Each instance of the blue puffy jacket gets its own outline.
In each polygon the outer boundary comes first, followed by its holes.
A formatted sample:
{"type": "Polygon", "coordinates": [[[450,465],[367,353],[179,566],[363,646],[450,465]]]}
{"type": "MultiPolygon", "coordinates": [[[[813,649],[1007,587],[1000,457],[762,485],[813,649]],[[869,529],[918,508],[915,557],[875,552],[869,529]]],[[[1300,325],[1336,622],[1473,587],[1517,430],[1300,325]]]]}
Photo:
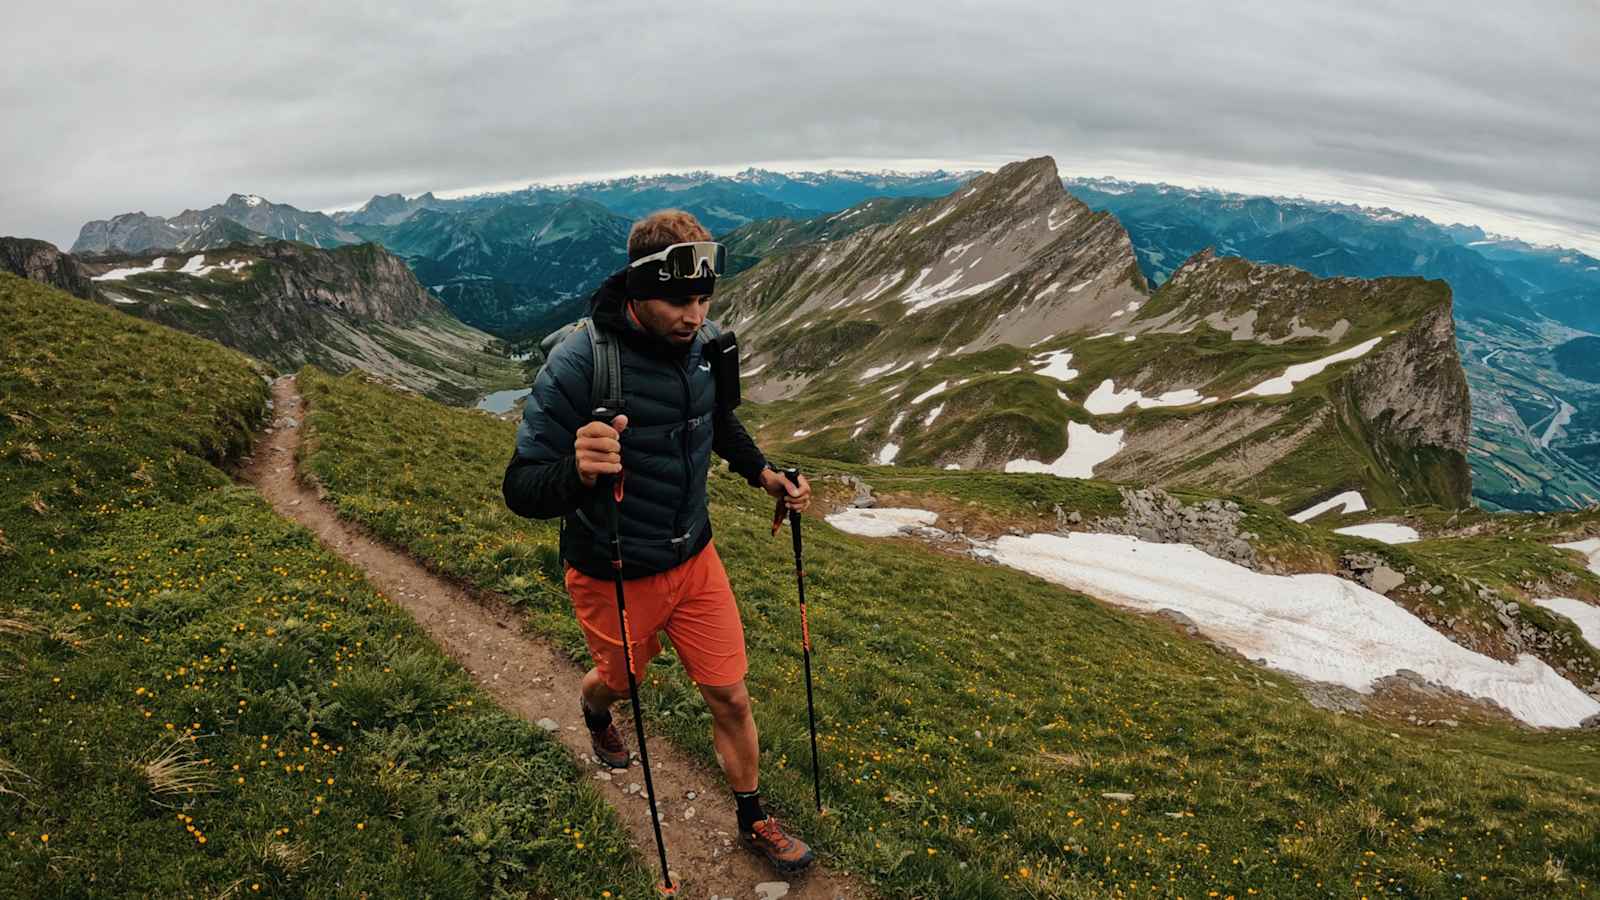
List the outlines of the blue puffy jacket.
{"type": "MultiPolygon", "coordinates": [[[[754,485],[767,462],[732,411],[717,408],[715,386],[702,333],[686,348],[644,331],[626,313],[622,272],[608,278],[591,299],[591,318],[618,336],[627,425],[620,438],[626,479],[620,518],[624,578],[637,578],[668,570],[701,551],[712,539],[705,485],[713,451],[754,485]]],[[[553,349],[528,398],[517,433],[515,453],[504,476],[503,493],[508,507],[520,515],[539,518],[564,517],[561,556],[579,571],[597,578],[611,578],[606,492],[584,487],[577,472],[574,444],[576,430],[589,421],[594,359],[588,336],[579,329],[553,349]]]]}

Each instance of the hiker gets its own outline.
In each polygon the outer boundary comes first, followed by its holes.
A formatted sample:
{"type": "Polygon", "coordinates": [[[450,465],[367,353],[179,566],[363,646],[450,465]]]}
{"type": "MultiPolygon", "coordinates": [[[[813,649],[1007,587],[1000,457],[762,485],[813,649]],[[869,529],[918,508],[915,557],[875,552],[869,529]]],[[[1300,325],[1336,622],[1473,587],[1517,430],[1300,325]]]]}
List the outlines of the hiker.
{"type": "Polygon", "coordinates": [[[811,489],[802,475],[795,484],[770,465],[716,387],[720,329],[706,318],[724,252],[692,214],[666,209],[634,223],[627,240],[629,266],[607,278],[590,299],[591,336],[580,326],[552,348],[527,400],[502,488],[506,503],[519,516],[562,519],[560,547],[567,589],[594,663],[582,680],[580,705],[596,759],[617,770],[629,767],[629,753],[612,718],[611,705],[629,696],[628,673],[623,661],[608,523],[609,479],[623,478],[619,531],[633,672],[641,674],[660,647],[658,632],[664,630],[712,713],[714,747],[735,796],[741,840],[784,873],[802,870],[814,860],[810,848],[764,811],[760,800],[758,734],[744,680],[747,664],[742,623],[731,586],[712,539],[705,488],[712,452],[728,461],[731,470],[798,512],[808,507],[811,489]],[[597,339],[613,338],[620,362],[620,397],[595,404],[597,339]],[[622,410],[609,421],[591,421],[596,405],[622,410]]]}

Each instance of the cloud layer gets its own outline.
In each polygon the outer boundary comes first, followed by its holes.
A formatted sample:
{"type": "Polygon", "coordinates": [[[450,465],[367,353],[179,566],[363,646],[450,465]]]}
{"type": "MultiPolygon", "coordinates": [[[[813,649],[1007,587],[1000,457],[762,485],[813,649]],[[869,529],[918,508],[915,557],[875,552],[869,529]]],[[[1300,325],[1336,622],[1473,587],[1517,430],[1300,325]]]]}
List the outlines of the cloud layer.
{"type": "Polygon", "coordinates": [[[70,243],[83,221],[134,209],[165,216],[248,191],[309,209],[351,205],[376,192],[445,190],[605,171],[725,167],[770,160],[960,160],[990,163],[1050,152],[1066,174],[1112,174],[1390,205],[1600,251],[1600,14],[1583,0],[1529,5],[1121,2],[1087,10],[1047,3],[741,4],[736,9],[635,3],[179,4],[153,10],[27,1],[0,38],[6,130],[0,142],[0,231],[70,243]]]}

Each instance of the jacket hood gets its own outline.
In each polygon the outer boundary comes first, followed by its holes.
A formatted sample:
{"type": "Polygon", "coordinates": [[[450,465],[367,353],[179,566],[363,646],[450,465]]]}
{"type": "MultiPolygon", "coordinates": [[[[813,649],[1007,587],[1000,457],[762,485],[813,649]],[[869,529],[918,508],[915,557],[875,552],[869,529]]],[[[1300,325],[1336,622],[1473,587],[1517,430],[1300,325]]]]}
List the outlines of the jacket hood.
{"type": "Polygon", "coordinates": [[[626,268],[607,277],[589,299],[590,315],[597,324],[609,329],[638,350],[658,356],[680,358],[687,355],[693,343],[680,345],[644,330],[627,312],[626,268]]]}

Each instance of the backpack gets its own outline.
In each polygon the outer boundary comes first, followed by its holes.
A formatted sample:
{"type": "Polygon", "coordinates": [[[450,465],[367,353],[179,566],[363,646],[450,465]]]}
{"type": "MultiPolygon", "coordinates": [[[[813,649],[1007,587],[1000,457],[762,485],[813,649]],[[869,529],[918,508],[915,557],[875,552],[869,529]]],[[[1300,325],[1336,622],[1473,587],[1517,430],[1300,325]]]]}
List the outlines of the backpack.
{"type": "Polygon", "coordinates": [[[591,317],[583,317],[556,330],[539,341],[545,360],[540,369],[542,373],[555,349],[573,332],[581,330],[587,333],[590,343],[594,368],[591,384],[590,410],[605,408],[621,412],[624,407],[620,354],[615,335],[596,325],[591,317]]]}
{"type": "MultiPolygon", "coordinates": [[[[594,369],[591,384],[590,411],[602,408],[624,413],[625,405],[622,388],[622,370],[617,337],[607,329],[597,326],[591,317],[583,317],[556,330],[539,342],[545,358],[540,370],[547,366],[552,353],[574,331],[584,330],[589,338],[594,369]]],[[[739,405],[738,362],[735,335],[731,332],[724,332],[708,319],[702,327],[713,349],[707,355],[708,362],[717,367],[719,403],[729,409],[739,405]]]]}

